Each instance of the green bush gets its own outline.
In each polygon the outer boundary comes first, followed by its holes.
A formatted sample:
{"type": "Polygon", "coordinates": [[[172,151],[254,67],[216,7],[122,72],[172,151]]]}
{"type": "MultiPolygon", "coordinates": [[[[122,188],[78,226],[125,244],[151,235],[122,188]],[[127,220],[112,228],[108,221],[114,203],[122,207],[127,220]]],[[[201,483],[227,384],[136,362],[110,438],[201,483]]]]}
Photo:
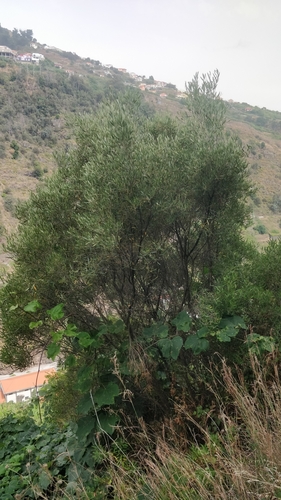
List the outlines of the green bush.
{"type": "Polygon", "coordinates": [[[13,150],[12,157],[13,159],[17,159],[19,155],[19,146],[15,140],[13,140],[10,144],[10,146],[13,150]]]}
{"type": "Polygon", "coordinates": [[[93,475],[95,464],[101,460],[96,451],[94,459],[94,452],[88,449],[85,440],[79,440],[72,427],[58,428],[45,419],[40,423],[34,419],[34,411],[38,414],[35,400],[34,404],[15,406],[5,405],[5,410],[0,418],[0,500],[11,500],[15,498],[28,498],[32,499],[45,498],[53,499],[66,498],[70,499],[95,498],[102,499],[106,498],[106,482],[99,479],[97,474],[93,475]],[[94,497],[87,495],[86,488],[93,492],[94,497]]]}
{"type": "Polygon", "coordinates": [[[260,234],[266,234],[267,232],[266,227],[262,224],[260,224],[255,226],[252,228],[260,234]]]}

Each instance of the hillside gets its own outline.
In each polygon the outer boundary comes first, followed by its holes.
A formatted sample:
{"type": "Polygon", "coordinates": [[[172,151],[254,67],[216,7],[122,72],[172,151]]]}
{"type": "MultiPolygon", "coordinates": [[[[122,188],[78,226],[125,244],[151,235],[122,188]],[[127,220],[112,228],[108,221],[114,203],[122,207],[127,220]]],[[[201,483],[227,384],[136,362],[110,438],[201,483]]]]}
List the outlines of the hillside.
{"type": "MultiPolygon", "coordinates": [[[[31,30],[10,32],[0,27],[0,42],[14,50],[21,57],[31,54],[34,50],[45,58],[37,64],[0,56],[0,149],[1,169],[0,190],[1,188],[0,215],[1,245],[5,242],[6,235],[16,227],[15,209],[18,202],[27,198],[29,194],[44,177],[49,175],[56,166],[54,152],[72,147],[71,118],[77,114],[94,112],[101,102],[132,86],[143,98],[143,112],[148,115],[159,111],[178,115],[186,111],[184,95],[177,90],[174,85],[131,73],[122,68],[118,69],[89,58],[83,59],[76,54],[43,45],[34,40],[31,30]]],[[[262,243],[268,241],[268,234],[278,235],[281,231],[281,113],[258,108],[245,103],[227,102],[228,118],[227,127],[233,131],[241,138],[248,155],[249,173],[257,188],[250,201],[253,209],[253,226],[247,230],[248,237],[262,243]],[[260,234],[252,228],[261,225],[266,226],[260,230],[266,234],[260,234]]],[[[9,258],[1,249],[0,265],[5,268],[9,263],[9,258]]]]}

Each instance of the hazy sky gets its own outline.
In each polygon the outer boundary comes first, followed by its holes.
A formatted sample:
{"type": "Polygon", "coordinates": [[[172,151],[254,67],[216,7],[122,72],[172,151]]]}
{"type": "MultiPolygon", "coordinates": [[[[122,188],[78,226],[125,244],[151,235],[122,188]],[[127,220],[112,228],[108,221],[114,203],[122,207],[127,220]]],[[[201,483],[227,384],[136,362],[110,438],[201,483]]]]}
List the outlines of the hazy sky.
{"type": "Polygon", "coordinates": [[[280,59],[281,37],[281,0],[79,0],[0,0],[1,11],[0,20],[2,27],[10,28],[32,29],[38,41],[70,51],[75,51],[78,55],[100,60],[104,64],[111,64],[116,67],[123,67],[130,71],[176,84],[179,89],[184,89],[185,81],[189,81],[196,72],[208,72],[218,68],[221,74],[219,89],[224,99],[231,99],[281,111],[281,68],[280,59]]]}

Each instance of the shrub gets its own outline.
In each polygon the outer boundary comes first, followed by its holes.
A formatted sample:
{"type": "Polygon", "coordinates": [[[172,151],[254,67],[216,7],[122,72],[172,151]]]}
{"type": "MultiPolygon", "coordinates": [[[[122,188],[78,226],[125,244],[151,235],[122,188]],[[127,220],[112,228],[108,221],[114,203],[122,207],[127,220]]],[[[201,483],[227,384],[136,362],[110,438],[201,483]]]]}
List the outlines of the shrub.
{"type": "Polygon", "coordinates": [[[39,179],[43,176],[43,172],[42,168],[39,165],[34,168],[34,170],[29,174],[33,177],[39,179]]]}
{"type": "Polygon", "coordinates": [[[10,145],[10,146],[13,150],[12,157],[13,159],[17,159],[19,155],[19,146],[15,140],[13,140],[10,145]]]}
{"type": "Polygon", "coordinates": [[[262,224],[260,224],[255,226],[252,228],[260,234],[266,234],[267,232],[266,227],[262,224]]]}
{"type": "Polygon", "coordinates": [[[16,203],[14,197],[10,195],[9,195],[4,198],[4,207],[6,211],[10,212],[13,217],[15,214],[16,207],[16,203]]]}

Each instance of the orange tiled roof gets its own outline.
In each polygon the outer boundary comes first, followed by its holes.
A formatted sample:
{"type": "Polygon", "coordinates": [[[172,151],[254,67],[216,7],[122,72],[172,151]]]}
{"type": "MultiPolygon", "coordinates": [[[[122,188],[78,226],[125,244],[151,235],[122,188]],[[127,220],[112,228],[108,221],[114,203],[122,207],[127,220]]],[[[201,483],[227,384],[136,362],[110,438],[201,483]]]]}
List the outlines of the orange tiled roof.
{"type": "Polygon", "coordinates": [[[0,380],[0,390],[1,388],[4,395],[5,395],[28,389],[34,388],[36,386],[42,386],[46,380],[46,376],[55,372],[55,368],[49,368],[39,372],[39,376],[37,371],[33,372],[27,374],[19,375],[2,380],[0,380]]]}

